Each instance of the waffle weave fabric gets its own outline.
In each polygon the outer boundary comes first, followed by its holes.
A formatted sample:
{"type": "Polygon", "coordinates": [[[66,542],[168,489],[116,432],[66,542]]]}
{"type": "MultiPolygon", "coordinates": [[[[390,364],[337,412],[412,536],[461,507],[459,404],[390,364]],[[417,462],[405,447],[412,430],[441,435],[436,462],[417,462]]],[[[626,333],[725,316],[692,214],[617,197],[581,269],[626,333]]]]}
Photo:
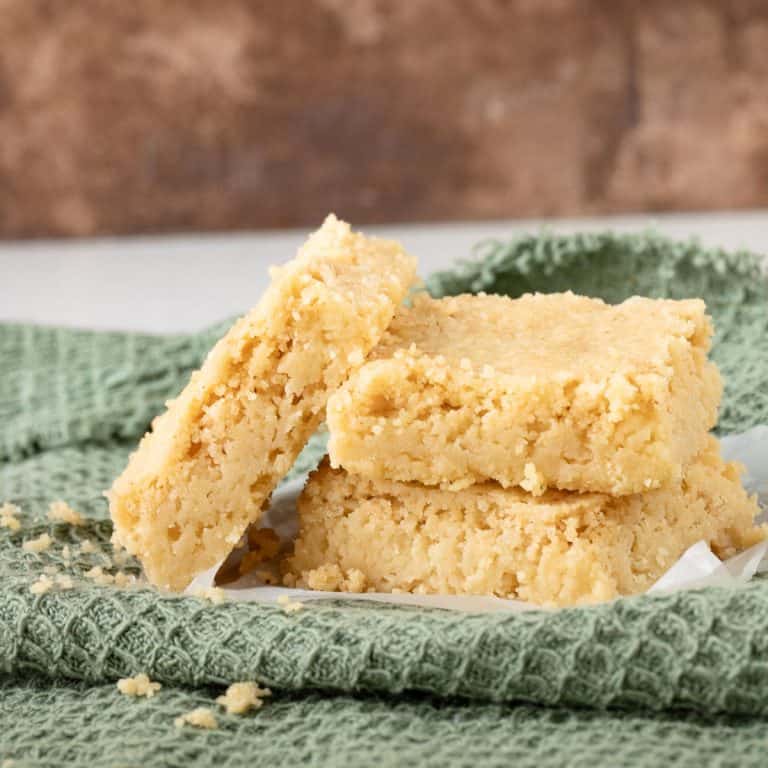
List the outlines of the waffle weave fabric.
{"type": "MultiPolygon", "coordinates": [[[[0,499],[20,506],[20,531],[0,527],[0,759],[14,759],[13,766],[232,765],[259,761],[273,765],[642,765],[764,765],[768,719],[768,579],[737,589],[709,589],[667,596],[630,598],[595,607],[510,615],[473,615],[339,602],[319,604],[294,613],[256,604],[213,604],[196,598],[160,595],[148,589],[100,586],[85,574],[96,566],[110,573],[109,522],[103,494],[161,404],[177,392],[225,326],[190,336],[158,337],[2,325],[0,329],[0,499]],[[218,730],[175,729],[173,719],[197,706],[211,706],[226,684],[256,679],[275,691],[262,709],[241,717],[217,711],[218,730]],[[164,686],[152,699],[130,699],[117,692],[115,680],[141,671],[164,686]],[[81,527],[45,519],[48,503],[62,498],[88,518],[81,527]],[[34,595],[29,586],[46,569],[71,576],[75,587],[34,595]],[[47,533],[52,546],[41,552],[24,550],[21,543],[47,533]]],[[[432,294],[571,290],[616,302],[632,294],[705,298],[717,324],[714,354],[727,382],[720,429],[728,433],[768,422],[768,289],[758,256],[706,250],[652,236],[529,236],[510,243],[484,243],[476,261],[427,281],[432,294]]],[[[308,469],[324,449],[319,436],[301,456],[293,474],[308,469]]],[[[139,574],[135,562],[120,569],[139,574]]]]}

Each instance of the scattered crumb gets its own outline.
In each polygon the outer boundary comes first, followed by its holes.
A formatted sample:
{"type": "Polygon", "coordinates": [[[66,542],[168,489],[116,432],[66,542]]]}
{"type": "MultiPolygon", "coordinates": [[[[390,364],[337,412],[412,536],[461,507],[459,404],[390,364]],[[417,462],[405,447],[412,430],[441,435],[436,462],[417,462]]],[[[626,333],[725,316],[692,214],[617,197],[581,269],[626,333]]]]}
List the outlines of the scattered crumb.
{"type": "Polygon", "coordinates": [[[71,557],[71,550],[69,546],[70,545],[65,545],[62,547],[61,554],[63,559],[68,561],[71,557]]]}
{"type": "Polygon", "coordinates": [[[117,681],[117,689],[124,695],[132,697],[141,697],[152,698],[162,687],[160,683],[151,681],[149,677],[144,672],[132,677],[124,678],[117,681]]]}
{"type": "Polygon", "coordinates": [[[50,537],[47,533],[44,533],[35,539],[28,540],[23,543],[22,547],[25,551],[39,553],[48,550],[51,545],[52,541],[50,537]]]}
{"type": "Polygon", "coordinates": [[[50,504],[47,515],[48,519],[53,522],[63,522],[71,525],[78,526],[84,524],[84,519],[82,515],[73,509],[65,502],[61,500],[56,500],[50,504]]]}
{"type": "Polygon", "coordinates": [[[44,574],[51,576],[55,575],[58,573],[58,569],[56,566],[50,565],[52,566],[46,566],[42,569],[44,574]]]}
{"type": "Polygon", "coordinates": [[[217,698],[216,701],[219,705],[225,708],[228,714],[244,714],[250,710],[260,708],[263,704],[263,698],[272,694],[269,688],[260,688],[258,684],[254,682],[239,682],[233,684],[228,687],[225,694],[217,698]]]}
{"type": "Polygon", "coordinates": [[[114,583],[115,579],[112,575],[104,572],[101,566],[96,566],[84,573],[85,577],[90,579],[100,585],[109,585],[114,583]]]}
{"type": "Polygon", "coordinates": [[[221,588],[215,587],[211,587],[204,589],[197,589],[191,592],[192,595],[199,598],[207,600],[215,604],[220,604],[226,601],[226,594],[221,588]]]}
{"type": "Polygon", "coordinates": [[[7,502],[0,505],[0,527],[7,528],[12,531],[18,531],[21,527],[21,523],[16,517],[22,512],[17,505],[7,502]]]}
{"type": "Polygon", "coordinates": [[[83,554],[95,553],[98,549],[91,540],[87,539],[81,543],[80,548],[80,553],[83,554]]]}
{"type": "Polygon", "coordinates": [[[121,588],[125,588],[134,585],[136,582],[136,578],[133,574],[129,574],[124,572],[117,572],[114,576],[114,582],[117,587],[121,588]]]}
{"type": "Polygon", "coordinates": [[[8,528],[13,531],[17,531],[21,528],[21,524],[19,520],[13,516],[7,515],[2,515],[0,518],[0,527],[8,528]]]}
{"type": "Polygon", "coordinates": [[[71,576],[64,574],[60,574],[56,576],[55,580],[58,587],[63,590],[66,590],[74,588],[74,582],[71,576]]]}
{"type": "Polygon", "coordinates": [[[30,585],[30,592],[35,595],[41,595],[50,591],[54,585],[54,581],[47,575],[44,574],[39,576],[37,580],[30,585]]]}
{"type": "Polygon", "coordinates": [[[216,729],[218,726],[214,713],[210,708],[200,707],[178,717],[174,721],[175,728],[181,728],[188,724],[198,728],[209,729],[216,729]]]}
{"type": "Polygon", "coordinates": [[[294,613],[304,609],[304,604],[298,601],[294,601],[291,597],[284,595],[277,598],[277,603],[282,606],[284,613],[294,613]]]}

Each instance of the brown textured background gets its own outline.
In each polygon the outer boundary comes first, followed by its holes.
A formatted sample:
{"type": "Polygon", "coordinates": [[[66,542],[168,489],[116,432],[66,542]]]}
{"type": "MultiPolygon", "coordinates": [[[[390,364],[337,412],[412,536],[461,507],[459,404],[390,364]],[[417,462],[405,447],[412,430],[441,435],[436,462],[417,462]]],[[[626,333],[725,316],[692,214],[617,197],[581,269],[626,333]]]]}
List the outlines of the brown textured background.
{"type": "Polygon", "coordinates": [[[69,235],[310,225],[332,209],[357,222],[580,214],[612,211],[768,207],[768,3],[764,0],[509,0],[0,0],[0,237],[69,235]]]}

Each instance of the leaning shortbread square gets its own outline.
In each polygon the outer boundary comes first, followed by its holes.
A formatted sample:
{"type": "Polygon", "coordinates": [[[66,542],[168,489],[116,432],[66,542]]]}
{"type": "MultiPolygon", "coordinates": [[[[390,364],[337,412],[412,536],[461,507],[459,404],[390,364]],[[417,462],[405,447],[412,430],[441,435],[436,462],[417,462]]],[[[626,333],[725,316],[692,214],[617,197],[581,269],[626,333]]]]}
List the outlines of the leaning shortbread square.
{"type": "Polygon", "coordinates": [[[260,303],[219,341],[182,393],[154,423],[109,493],[115,541],[140,559],[151,583],[177,590],[185,587],[195,574],[213,565],[231,551],[249,524],[257,519],[266,500],[324,416],[327,397],[344,382],[380,339],[415,278],[415,261],[395,242],[366,237],[352,232],[348,225],[331,216],[301,249],[296,259],[273,272],[273,281],[260,303]]]}

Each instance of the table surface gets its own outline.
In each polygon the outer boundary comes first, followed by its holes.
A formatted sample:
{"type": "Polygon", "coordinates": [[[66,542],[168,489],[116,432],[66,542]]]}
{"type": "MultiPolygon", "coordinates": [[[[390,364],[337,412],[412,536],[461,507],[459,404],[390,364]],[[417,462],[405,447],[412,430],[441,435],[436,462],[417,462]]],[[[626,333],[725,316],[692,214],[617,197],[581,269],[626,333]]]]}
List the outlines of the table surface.
{"type": "MultiPolygon", "coordinates": [[[[193,331],[245,310],[256,302],[267,282],[267,266],[288,260],[306,236],[306,229],[276,232],[140,237],[88,240],[6,242],[0,245],[0,321],[24,321],[85,328],[166,332],[193,331]]],[[[609,229],[625,232],[652,229],[675,238],[696,238],[705,245],[768,253],[768,211],[651,216],[630,216],[564,220],[524,220],[464,223],[365,227],[363,231],[399,239],[410,252],[418,256],[422,275],[451,266],[457,260],[470,257],[472,245],[485,238],[507,238],[525,232],[537,232],[543,228],[562,233],[609,229]]]]}

